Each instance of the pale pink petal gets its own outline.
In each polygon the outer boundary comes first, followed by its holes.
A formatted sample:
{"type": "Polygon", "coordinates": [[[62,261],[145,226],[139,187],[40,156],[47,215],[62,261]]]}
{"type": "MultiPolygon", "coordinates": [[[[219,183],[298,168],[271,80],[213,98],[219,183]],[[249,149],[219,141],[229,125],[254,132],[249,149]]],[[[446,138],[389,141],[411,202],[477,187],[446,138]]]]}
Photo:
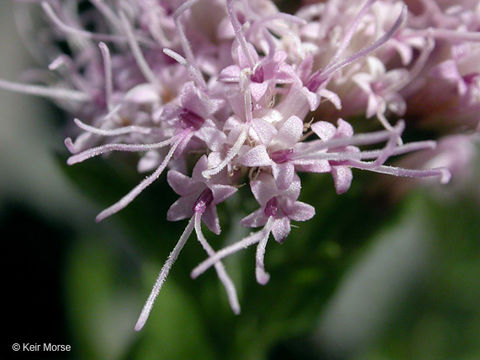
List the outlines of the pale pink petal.
{"type": "Polygon", "coordinates": [[[214,205],[209,205],[202,216],[202,220],[207,226],[214,234],[219,235],[221,231],[220,225],[216,208],[214,205]]]}
{"type": "Polygon", "coordinates": [[[339,118],[337,122],[337,131],[336,135],[340,137],[352,137],[354,133],[354,131],[351,125],[346,121],[340,118],[339,118]]]}
{"type": "Polygon", "coordinates": [[[350,188],[353,176],[350,168],[345,166],[332,166],[331,172],[334,182],[335,187],[337,194],[341,194],[346,192],[350,188]]]}
{"type": "Polygon", "coordinates": [[[330,164],[328,160],[317,160],[315,161],[309,161],[299,162],[295,161],[294,163],[295,165],[295,169],[300,172],[324,173],[330,172],[331,168],[330,164]]]}
{"type": "Polygon", "coordinates": [[[256,179],[250,182],[251,189],[254,196],[261,206],[265,205],[270,199],[278,194],[278,190],[274,180],[273,176],[267,173],[263,172],[258,175],[256,179]]]}
{"type": "Polygon", "coordinates": [[[294,201],[297,200],[300,194],[301,188],[301,182],[299,176],[296,174],[294,174],[292,181],[290,185],[287,190],[282,191],[281,194],[287,197],[290,201],[294,201]]]}
{"type": "Polygon", "coordinates": [[[328,122],[323,121],[314,122],[311,126],[312,131],[322,140],[325,141],[329,140],[335,136],[337,130],[334,125],[328,122]]]}
{"type": "Polygon", "coordinates": [[[369,118],[375,115],[377,112],[379,108],[379,103],[375,94],[371,93],[368,96],[368,100],[366,112],[366,117],[369,118]]]}
{"type": "Polygon", "coordinates": [[[342,107],[341,101],[339,96],[335,93],[326,89],[321,89],[318,93],[321,97],[325,98],[328,100],[334,105],[336,109],[340,110],[342,107]]]}
{"type": "Polygon", "coordinates": [[[200,183],[195,183],[187,176],[175,170],[170,170],[167,174],[167,181],[171,188],[178,194],[182,196],[186,195],[199,190],[200,189],[199,185],[204,188],[204,185],[200,183]]]}
{"type": "Polygon", "coordinates": [[[265,94],[267,90],[268,86],[268,82],[257,83],[253,82],[250,84],[250,88],[252,96],[256,101],[259,101],[265,94]]]}
{"type": "Polygon", "coordinates": [[[167,219],[170,221],[177,221],[189,218],[193,215],[193,210],[194,204],[200,194],[191,194],[180,198],[169,207],[167,214],[167,219]]]}
{"type": "Polygon", "coordinates": [[[192,172],[192,180],[196,182],[204,182],[205,178],[203,177],[202,172],[208,168],[208,163],[207,156],[203,155],[196,163],[192,172]]]}
{"type": "Polygon", "coordinates": [[[310,205],[302,202],[296,201],[288,208],[288,216],[291,220],[298,221],[305,221],[311,219],[315,214],[315,208],[310,205]]]}
{"type": "Polygon", "coordinates": [[[292,116],[286,120],[279,130],[277,135],[274,140],[279,142],[277,143],[284,145],[283,149],[284,148],[292,148],[300,139],[302,135],[303,131],[303,121],[296,116],[292,116]]]}
{"type": "Polygon", "coordinates": [[[272,164],[272,160],[270,158],[264,145],[258,145],[240,157],[239,162],[242,165],[251,167],[258,166],[269,166],[272,164]]]}
{"type": "Polygon", "coordinates": [[[240,223],[244,226],[249,227],[254,227],[252,228],[263,226],[265,225],[267,221],[267,217],[264,213],[264,209],[260,208],[242,219],[241,219],[240,223]]]}
{"type": "Polygon", "coordinates": [[[225,82],[237,82],[239,81],[240,73],[240,68],[236,65],[232,65],[225,68],[221,71],[219,76],[219,80],[225,82]]]}
{"type": "Polygon", "coordinates": [[[219,130],[214,126],[208,126],[207,121],[200,129],[195,132],[195,136],[205,142],[208,148],[213,151],[217,151],[221,149],[221,147],[226,141],[226,136],[224,132],[219,130]]]}
{"type": "Polygon", "coordinates": [[[272,233],[274,237],[277,242],[282,243],[286,238],[289,234],[291,230],[290,220],[288,217],[284,216],[284,217],[277,219],[273,220],[272,233]]]}
{"type": "Polygon", "coordinates": [[[158,91],[156,87],[151,84],[142,84],[136,86],[130,90],[125,95],[125,100],[131,102],[135,103],[140,104],[154,103],[160,101],[160,96],[158,91]]]}
{"type": "Polygon", "coordinates": [[[309,107],[310,111],[314,111],[319,107],[320,103],[320,96],[313,92],[312,92],[305,87],[302,87],[301,91],[302,93],[306,98],[309,105],[309,107]]]}
{"type": "Polygon", "coordinates": [[[286,190],[291,185],[295,172],[295,168],[293,164],[288,162],[281,164],[272,163],[272,172],[279,190],[286,190]]]}
{"type": "Polygon", "coordinates": [[[233,186],[227,185],[216,184],[214,185],[210,185],[209,187],[213,194],[214,198],[213,203],[216,204],[220,203],[224,201],[231,196],[237,191],[237,188],[233,186]]]}
{"type": "Polygon", "coordinates": [[[252,126],[254,130],[258,136],[260,140],[264,145],[268,145],[272,139],[277,133],[277,129],[270,123],[262,119],[256,118],[252,120],[252,126]]]}

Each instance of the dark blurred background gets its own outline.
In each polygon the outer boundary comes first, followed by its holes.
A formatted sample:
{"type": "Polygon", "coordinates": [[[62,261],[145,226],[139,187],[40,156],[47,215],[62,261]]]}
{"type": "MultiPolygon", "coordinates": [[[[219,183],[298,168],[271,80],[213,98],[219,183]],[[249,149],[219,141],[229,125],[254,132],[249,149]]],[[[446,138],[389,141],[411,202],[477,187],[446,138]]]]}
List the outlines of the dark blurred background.
{"type": "MultiPolygon", "coordinates": [[[[239,288],[243,314],[237,317],[230,312],[223,292],[212,271],[194,281],[189,278],[189,272],[204,256],[192,238],[174,268],[158,299],[146,328],[138,334],[133,331],[133,326],[161,266],[185,224],[169,224],[165,221],[166,209],[176,198],[163,182],[159,182],[117,217],[100,224],[94,222],[95,214],[127,191],[141,177],[119,158],[97,159],[69,169],[65,164],[62,123],[68,119],[45,101],[0,91],[0,229],[2,262],[4,335],[0,358],[5,359],[391,359],[480,359],[480,222],[478,176],[459,188],[453,184],[445,188],[414,191],[401,201],[390,201],[378,184],[379,191],[371,191],[372,177],[358,174],[350,191],[341,197],[336,196],[329,178],[304,177],[303,199],[316,206],[317,216],[295,230],[284,245],[269,243],[266,261],[273,280],[264,288],[254,283],[252,250],[228,260],[226,264],[239,288]],[[45,343],[72,345],[71,352],[13,352],[12,343],[45,343]]],[[[15,80],[24,69],[35,66],[16,33],[11,3],[3,0],[0,4],[0,77],[15,80]]],[[[217,249],[241,237],[246,232],[233,224],[255,204],[237,199],[221,209],[225,237],[211,241],[217,249]]]]}

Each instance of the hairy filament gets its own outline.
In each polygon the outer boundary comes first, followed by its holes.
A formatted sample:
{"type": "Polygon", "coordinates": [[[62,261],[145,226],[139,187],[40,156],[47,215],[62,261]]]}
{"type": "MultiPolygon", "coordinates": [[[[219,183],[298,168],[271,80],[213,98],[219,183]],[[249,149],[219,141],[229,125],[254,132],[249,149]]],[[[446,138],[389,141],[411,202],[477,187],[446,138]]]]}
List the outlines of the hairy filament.
{"type": "Polygon", "coordinates": [[[150,134],[153,128],[134,125],[126,126],[114,129],[103,129],[92,126],[84,123],[75,117],[74,121],[77,126],[83,130],[92,133],[96,135],[105,136],[115,136],[133,133],[150,134]]]}
{"type": "Polygon", "coordinates": [[[138,195],[155,181],[156,181],[166,167],[170,161],[176,149],[183,139],[183,137],[179,137],[176,141],[171,147],[165,158],[158,168],[151,175],[147,177],[139,184],[120,200],[114,204],[97,215],[96,221],[99,222],[108,217],[116,213],[124,208],[138,196],[138,195]]]}
{"type": "Polygon", "coordinates": [[[261,231],[254,233],[243,239],[217,252],[212,256],[205,260],[196,267],[195,267],[191,273],[191,277],[194,279],[201,275],[209,268],[222,259],[230,255],[248,247],[259,242],[264,235],[265,231],[261,229],[261,231]]]}
{"type": "Polygon", "coordinates": [[[42,86],[12,82],[0,79],[0,88],[15,92],[32,95],[59,100],[71,101],[78,102],[86,102],[91,100],[91,96],[83,92],[69,89],[53,88],[42,86]]]}
{"type": "MultiPolygon", "coordinates": [[[[217,272],[219,278],[223,284],[227,293],[228,298],[229,302],[231,308],[235,314],[240,314],[240,307],[235,287],[231,279],[226,272],[224,265],[220,262],[218,262],[214,265],[217,272]]],[[[207,241],[202,232],[201,227],[201,213],[196,212],[194,216],[195,220],[195,229],[197,237],[202,246],[209,256],[213,256],[216,252],[214,250],[207,241]]]]}
{"type": "Polygon", "coordinates": [[[147,299],[135,326],[135,331],[140,331],[144,326],[147,320],[152,309],[154,303],[168,275],[171,268],[177,259],[186,242],[191,234],[193,230],[194,226],[194,221],[193,217],[192,217],[174,248],[169,255],[160,272],[148,298],[147,299]]]}

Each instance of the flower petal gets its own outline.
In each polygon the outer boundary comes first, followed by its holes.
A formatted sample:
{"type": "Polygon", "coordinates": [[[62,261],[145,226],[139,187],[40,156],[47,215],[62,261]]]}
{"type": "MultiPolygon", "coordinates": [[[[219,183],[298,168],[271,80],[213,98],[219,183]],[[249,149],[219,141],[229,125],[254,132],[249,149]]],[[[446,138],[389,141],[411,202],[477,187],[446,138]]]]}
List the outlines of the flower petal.
{"type": "Polygon", "coordinates": [[[334,125],[328,122],[324,121],[319,121],[312,124],[311,127],[312,130],[321,140],[326,141],[334,137],[337,131],[334,125]]]}
{"type": "Polygon", "coordinates": [[[193,192],[201,190],[198,185],[205,187],[200,183],[195,183],[192,179],[185,175],[175,170],[170,170],[167,174],[167,181],[170,187],[178,194],[184,196],[193,192]]]}
{"type": "Polygon", "coordinates": [[[260,208],[242,219],[241,219],[240,223],[244,226],[249,227],[254,227],[252,228],[263,226],[265,225],[267,221],[267,217],[264,213],[264,209],[260,208]]]}
{"type": "Polygon", "coordinates": [[[202,220],[207,226],[214,234],[219,235],[221,231],[219,220],[216,208],[217,207],[213,205],[209,205],[205,211],[202,216],[202,220]]]}
{"type": "Polygon", "coordinates": [[[240,157],[239,162],[242,165],[251,167],[258,166],[269,166],[273,163],[269,156],[264,145],[258,145],[240,157]]]}
{"type": "Polygon", "coordinates": [[[258,175],[256,179],[250,182],[251,190],[259,204],[264,205],[273,197],[277,195],[279,192],[275,183],[273,176],[267,173],[263,172],[258,175]]]}
{"type": "Polygon", "coordinates": [[[280,144],[281,148],[285,149],[292,148],[300,139],[302,135],[303,131],[303,121],[296,116],[292,116],[286,120],[279,130],[277,135],[274,140],[280,144]]]}
{"type": "Polygon", "coordinates": [[[350,168],[345,166],[332,166],[331,172],[336,190],[336,194],[340,194],[344,193],[350,188],[353,176],[352,172],[350,168]]]}
{"type": "Polygon", "coordinates": [[[284,217],[277,219],[274,220],[272,228],[272,232],[274,237],[277,242],[282,243],[286,238],[289,234],[291,230],[290,220],[288,217],[284,216],[284,217]]]}
{"type": "Polygon", "coordinates": [[[277,186],[279,190],[285,190],[289,187],[292,182],[295,172],[295,168],[293,164],[288,162],[281,164],[272,163],[272,173],[275,179],[277,186]]]}
{"type": "Polygon", "coordinates": [[[221,203],[234,194],[237,190],[237,188],[233,186],[227,185],[216,184],[214,185],[210,185],[209,187],[213,194],[214,199],[213,202],[215,204],[221,203]]]}
{"type": "Polygon", "coordinates": [[[193,215],[193,206],[199,195],[200,194],[192,194],[187,196],[179,198],[176,202],[173,203],[168,210],[167,215],[167,219],[170,221],[177,221],[189,218],[193,215]]]}
{"type": "Polygon", "coordinates": [[[288,216],[291,220],[298,221],[305,221],[311,219],[315,214],[315,208],[310,205],[302,202],[296,201],[288,208],[288,216]]]}

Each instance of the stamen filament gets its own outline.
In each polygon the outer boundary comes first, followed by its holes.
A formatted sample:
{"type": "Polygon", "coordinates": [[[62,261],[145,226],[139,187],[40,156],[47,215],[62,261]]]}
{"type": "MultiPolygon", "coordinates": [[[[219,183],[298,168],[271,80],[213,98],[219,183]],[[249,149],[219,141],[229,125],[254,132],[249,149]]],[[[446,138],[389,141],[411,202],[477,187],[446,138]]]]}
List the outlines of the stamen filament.
{"type": "Polygon", "coordinates": [[[114,129],[103,129],[92,126],[84,123],[75,117],[74,121],[77,126],[86,131],[97,135],[104,136],[115,136],[132,133],[150,134],[153,128],[134,125],[126,126],[114,129]]]}
{"type": "Polygon", "coordinates": [[[194,225],[193,217],[192,217],[174,248],[169,255],[160,272],[148,298],[147,299],[145,304],[135,326],[135,331],[140,331],[144,326],[147,320],[152,309],[154,303],[168,275],[171,268],[177,259],[186,242],[193,231],[194,225]]]}
{"type": "MultiPolygon", "coordinates": [[[[240,314],[240,307],[235,287],[231,279],[226,272],[224,265],[220,261],[214,264],[218,277],[224,286],[227,293],[228,298],[231,309],[236,314],[240,314]]],[[[197,237],[202,246],[209,256],[216,255],[214,250],[207,241],[202,232],[201,227],[201,214],[196,212],[194,216],[195,220],[195,229],[197,237]]]]}
{"type": "Polygon", "coordinates": [[[124,12],[122,10],[120,13],[120,18],[127,37],[130,48],[140,70],[148,82],[158,87],[158,80],[157,78],[148,64],[141,50],[138,42],[133,33],[131,25],[124,12]]]}
{"type": "Polygon", "coordinates": [[[128,152],[147,151],[157,149],[164,147],[170,144],[174,141],[175,137],[164,141],[156,143],[148,144],[128,144],[112,143],[99,146],[94,148],[88,149],[80,153],[76,154],[72,156],[67,159],[67,164],[71,165],[82,162],[86,160],[108,152],[115,151],[124,151],[128,152]]]}
{"type": "Polygon", "coordinates": [[[257,282],[262,285],[266,285],[268,283],[270,276],[265,270],[264,262],[264,258],[267,244],[270,234],[272,226],[274,221],[272,216],[270,216],[264,228],[264,236],[260,240],[257,246],[256,255],[256,266],[255,270],[256,278],[257,282]]]}
{"type": "Polygon", "coordinates": [[[195,267],[191,273],[191,277],[194,279],[201,275],[212,266],[219,261],[224,258],[230,255],[248,247],[259,242],[264,235],[264,230],[262,229],[261,231],[254,233],[243,239],[217,252],[201,263],[196,267],[195,267]]]}
{"type": "Polygon", "coordinates": [[[31,95],[60,100],[80,102],[86,102],[91,100],[91,97],[86,93],[74,90],[68,89],[57,88],[53,88],[42,86],[12,82],[0,79],[0,88],[15,92],[31,95]]]}
{"type": "Polygon", "coordinates": [[[124,208],[131,202],[142,192],[155,181],[156,181],[166,167],[170,161],[176,149],[183,139],[181,135],[171,147],[165,158],[158,168],[151,175],[147,177],[139,184],[120,200],[114,204],[97,215],[96,221],[99,222],[108,217],[116,213],[124,208]]]}

